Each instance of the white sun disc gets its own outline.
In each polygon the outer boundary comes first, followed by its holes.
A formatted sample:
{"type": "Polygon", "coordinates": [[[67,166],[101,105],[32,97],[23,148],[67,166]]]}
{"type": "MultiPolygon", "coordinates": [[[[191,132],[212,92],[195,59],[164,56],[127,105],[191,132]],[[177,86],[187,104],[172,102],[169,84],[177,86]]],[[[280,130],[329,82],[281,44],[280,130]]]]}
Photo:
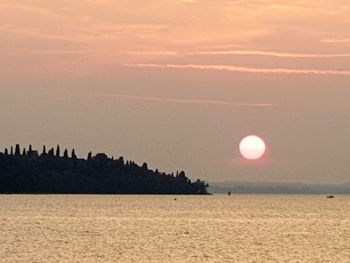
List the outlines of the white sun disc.
{"type": "Polygon", "coordinates": [[[264,141],[259,137],[255,135],[251,135],[244,137],[241,141],[239,145],[239,151],[242,156],[246,159],[251,160],[257,160],[261,158],[265,153],[266,149],[266,145],[264,141]]]}

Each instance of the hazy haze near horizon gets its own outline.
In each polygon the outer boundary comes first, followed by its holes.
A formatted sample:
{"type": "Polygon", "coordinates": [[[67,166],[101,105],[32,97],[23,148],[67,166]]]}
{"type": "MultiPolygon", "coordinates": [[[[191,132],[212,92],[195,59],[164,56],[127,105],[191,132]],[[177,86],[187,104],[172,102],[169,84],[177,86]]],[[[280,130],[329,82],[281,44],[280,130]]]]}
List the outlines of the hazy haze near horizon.
{"type": "Polygon", "coordinates": [[[346,1],[228,1],[203,0],[135,1],[89,0],[69,2],[65,1],[48,2],[43,0],[13,1],[3,0],[0,4],[0,115],[1,125],[0,150],[15,143],[26,145],[31,143],[41,151],[42,143],[50,146],[75,147],[80,155],[85,157],[88,151],[105,152],[116,157],[121,155],[141,163],[145,161],[153,168],[169,171],[184,169],[189,177],[215,181],[264,181],[326,183],[340,183],[349,181],[350,113],[350,32],[350,4],[346,1]],[[241,160],[237,148],[240,138],[251,133],[261,135],[268,143],[268,153],[264,159],[252,164],[241,160]]]}

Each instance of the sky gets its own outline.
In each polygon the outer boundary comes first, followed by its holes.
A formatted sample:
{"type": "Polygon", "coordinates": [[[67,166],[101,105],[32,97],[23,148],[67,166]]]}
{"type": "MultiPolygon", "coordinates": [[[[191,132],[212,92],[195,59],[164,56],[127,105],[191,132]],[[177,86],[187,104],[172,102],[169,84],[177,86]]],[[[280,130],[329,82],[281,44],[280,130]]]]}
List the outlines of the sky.
{"type": "Polygon", "coordinates": [[[340,183],[350,182],[350,29],[350,3],[346,0],[279,1],[275,0],[112,0],[49,1],[45,0],[0,0],[0,149],[19,143],[41,149],[43,145],[75,148],[80,157],[85,157],[88,151],[105,152],[116,157],[122,156],[142,164],[145,160],[151,168],[169,172],[183,169],[191,179],[200,178],[209,181],[340,183]],[[244,161],[238,151],[239,141],[248,134],[257,134],[265,140],[268,150],[263,159],[252,162],[244,161]]]}

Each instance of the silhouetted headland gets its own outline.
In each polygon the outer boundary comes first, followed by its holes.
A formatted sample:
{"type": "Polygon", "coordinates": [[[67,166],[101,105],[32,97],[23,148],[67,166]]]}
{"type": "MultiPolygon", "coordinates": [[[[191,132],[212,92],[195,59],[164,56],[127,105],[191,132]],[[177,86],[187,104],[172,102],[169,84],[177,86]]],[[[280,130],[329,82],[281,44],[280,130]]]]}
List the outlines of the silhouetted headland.
{"type": "Polygon", "coordinates": [[[204,181],[198,180],[193,182],[188,178],[183,171],[170,174],[163,173],[149,169],[146,162],[141,167],[132,161],[124,161],[123,156],[117,159],[109,158],[105,153],[100,153],[93,156],[91,152],[88,154],[87,159],[78,158],[74,149],[69,154],[67,149],[63,151],[63,156],[61,153],[60,147],[52,148],[48,150],[43,146],[42,154],[32,148],[31,144],[28,149],[22,149],[18,144],[0,153],[0,193],[43,194],[208,194],[207,189],[208,185],[204,181]]]}

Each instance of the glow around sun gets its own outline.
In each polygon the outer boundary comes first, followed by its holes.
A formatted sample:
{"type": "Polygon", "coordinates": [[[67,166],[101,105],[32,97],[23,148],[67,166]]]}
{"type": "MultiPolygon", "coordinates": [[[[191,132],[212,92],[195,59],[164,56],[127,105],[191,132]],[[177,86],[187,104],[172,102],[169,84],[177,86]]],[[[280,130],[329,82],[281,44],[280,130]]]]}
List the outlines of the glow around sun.
{"type": "Polygon", "coordinates": [[[257,160],[261,158],[262,158],[266,151],[266,145],[264,141],[259,137],[255,135],[251,135],[244,137],[240,142],[239,147],[239,151],[243,158],[244,158],[248,160],[257,160]]]}

